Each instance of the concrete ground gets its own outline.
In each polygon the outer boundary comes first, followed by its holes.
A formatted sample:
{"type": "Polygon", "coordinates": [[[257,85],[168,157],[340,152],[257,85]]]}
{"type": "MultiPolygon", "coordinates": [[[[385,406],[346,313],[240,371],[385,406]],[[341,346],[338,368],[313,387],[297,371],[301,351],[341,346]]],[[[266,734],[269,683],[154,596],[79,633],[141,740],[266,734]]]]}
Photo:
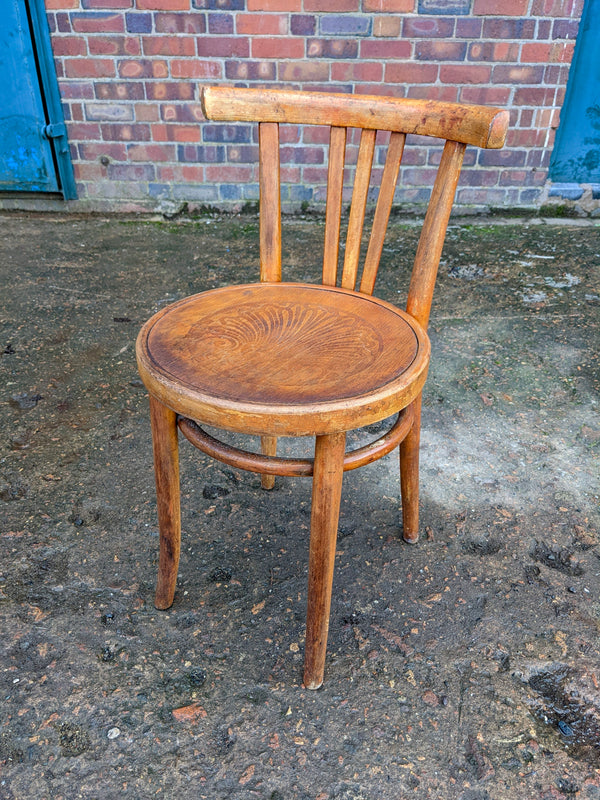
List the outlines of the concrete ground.
{"type": "MultiPolygon", "coordinates": [[[[177,598],[168,613],[153,609],[157,538],[147,398],[135,370],[134,341],[141,322],[162,305],[196,291],[257,277],[257,219],[251,216],[176,220],[2,214],[0,234],[0,422],[0,800],[42,800],[179,798],[305,800],[600,798],[600,472],[600,226],[523,220],[454,221],[448,234],[431,323],[433,362],[425,392],[422,458],[422,537],[415,548],[401,542],[397,458],[393,455],[345,477],[325,685],[315,693],[301,687],[310,482],[280,479],[274,492],[261,492],[257,476],[230,470],[183,446],[182,474],[184,538],[177,598]]],[[[391,224],[377,294],[401,304],[417,235],[415,225],[398,219],[391,224]]],[[[289,280],[317,279],[322,223],[315,219],[291,219],[285,224],[284,259],[289,280]]]]}

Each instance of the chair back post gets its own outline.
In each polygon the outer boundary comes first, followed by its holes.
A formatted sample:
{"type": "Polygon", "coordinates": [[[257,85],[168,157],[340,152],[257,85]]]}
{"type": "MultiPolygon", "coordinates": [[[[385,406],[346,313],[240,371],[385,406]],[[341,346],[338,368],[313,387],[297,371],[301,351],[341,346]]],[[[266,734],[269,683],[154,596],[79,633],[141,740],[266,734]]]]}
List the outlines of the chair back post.
{"type": "Polygon", "coordinates": [[[439,263],[466,147],[463,143],[448,140],[445,144],[418,244],[409,287],[406,310],[426,329],[428,324],[432,299],[439,263]]]}
{"type": "Polygon", "coordinates": [[[277,122],[260,122],[259,127],[259,192],[260,268],[260,281],[281,282],[281,206],[280,183],[279,126],[277,122]]]}

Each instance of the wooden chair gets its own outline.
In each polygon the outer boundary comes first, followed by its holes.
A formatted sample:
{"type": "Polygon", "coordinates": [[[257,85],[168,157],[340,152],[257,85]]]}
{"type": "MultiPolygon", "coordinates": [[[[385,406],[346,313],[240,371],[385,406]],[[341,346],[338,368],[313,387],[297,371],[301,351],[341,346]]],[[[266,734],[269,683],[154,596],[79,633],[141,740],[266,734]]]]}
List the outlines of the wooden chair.
{"type": "Polygon", "coordinates": [[[339,509],[343,472],[375,461],[399,445],[404,540],[418,541],[418,463],[421,393],[428,369],[430,346],[426,331],[437,269],[466,144],[489,148],[503,147],[509,114],[501,109],[417,100],[321,93],[214,87],[204,89],[202,100],[206,118],[219,121],[259,122],[260,186],[260,283],[214,289],[182,300],[162,309],[143,326],[136,345],[140,374],[149,392],[161,547],[155,605],[164,610],[173,603],[180,550],[180,507],[178,461],[178,430],[201,451],[232,466],[262,474],[263,487],[271,488],[275,475],[313,477],[304,678],[305,687],[318,688],[323,680],[339,509]],[[322,285],[281,282],[279,127],[281,123],[326,125],[330,128],[329,161],[322,285]],[[372,296],[406,135],[413,134],[446,139],[415,259],[405,312],[372,296]],[[391,132],[367,250],[358,287],[360,252],[377,130],[391,132]],[[338,271],[346,142],[348,128],[361,129],[343,263],[338,271]],[[391,429],[372,444],[345,453],[346,432],[399,414],[391,429]],[[314,460],[277,458],[277,436],[315,435],[314,460]],[[200,424],[262,437],[262,454],[239,450],[208,435],[200,424]]]}

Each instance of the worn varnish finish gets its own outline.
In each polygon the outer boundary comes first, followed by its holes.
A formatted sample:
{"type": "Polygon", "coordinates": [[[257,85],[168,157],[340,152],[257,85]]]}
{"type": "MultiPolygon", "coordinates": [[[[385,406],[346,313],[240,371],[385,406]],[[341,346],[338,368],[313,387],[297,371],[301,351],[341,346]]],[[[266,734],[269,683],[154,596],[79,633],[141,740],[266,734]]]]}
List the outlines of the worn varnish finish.
{"type": "Polygon", "coordinates": [[[261,473],[264,488],[272,488],[274,475],[313,475],[304,685],[317,689],[323,679],[343,471],[370,463],[399,445],[404,539],[414,543],[418,537],[418,476],[421,394],[429,363],[430,347],[426,332],[438,264],[466,145],[502,147],[509,115],[501,109],[404,99],[218,87],[204,89],[202,101],[207,118],[226,121],[256,121],[259,125],[260,178],[260,283],[222,288],[190,297],[163,309],[145,324],[137,340],[139,372],[150,393],[160,535],[160,555],[156,607],[168,608],[174,597],[180,542],[177,430],[202,451],[233,466],[261,473]],[[282,283],[279,124],[325,124],[331,127],[322,285],[282,283]],[[417,251],[405,312],[372,296],[407,133],[446,139],[417,251]],[[340,266],[342,199],[348,127],[362,128],[343,261],[340,266]],[[360,266],[377,130],[392,131],[362,270],[360,266]],[[388,433],[354,452],[345,453],[346,432],[395,415],[399,416],[388,433]],[[315,459],[285,459],[277,456],[277,436],[315,435],[315,459]],[[201,424],[261,436],[261,453],[249,453],[218,441],[204,431],[201,424]]]}

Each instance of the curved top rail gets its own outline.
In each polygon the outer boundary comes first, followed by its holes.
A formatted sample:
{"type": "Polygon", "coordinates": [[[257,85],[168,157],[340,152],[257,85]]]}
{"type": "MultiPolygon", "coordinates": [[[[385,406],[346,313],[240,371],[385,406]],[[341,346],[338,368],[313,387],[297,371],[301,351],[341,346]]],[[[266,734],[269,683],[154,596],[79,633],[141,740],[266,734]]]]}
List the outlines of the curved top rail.
{"type": "Polygon", "coordinates": [[[220,121],[245,121],[324,125],[375,129],[430,136],[486,148],[501,148],[505,141],[509,118],[508,111],[495,107],[405,98],[393,98],[376,96],[269,89],[250,89],[225,86],[204,87],[202,94],[202,105],[205,116],[209,119],[220,121]]]}

